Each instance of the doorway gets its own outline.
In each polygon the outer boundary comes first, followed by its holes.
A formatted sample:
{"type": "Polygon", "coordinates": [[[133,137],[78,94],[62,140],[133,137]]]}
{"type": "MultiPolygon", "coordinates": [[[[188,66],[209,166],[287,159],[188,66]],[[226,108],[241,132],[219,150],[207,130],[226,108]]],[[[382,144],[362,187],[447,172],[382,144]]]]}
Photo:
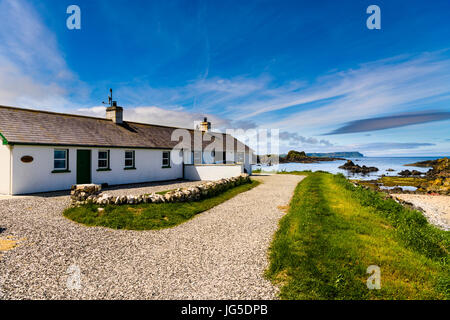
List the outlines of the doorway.
{"type": "Polygon", "coordinates": [[[91,150],[77,150],[77,184],[90,184],[91,182],[91,150]]]}

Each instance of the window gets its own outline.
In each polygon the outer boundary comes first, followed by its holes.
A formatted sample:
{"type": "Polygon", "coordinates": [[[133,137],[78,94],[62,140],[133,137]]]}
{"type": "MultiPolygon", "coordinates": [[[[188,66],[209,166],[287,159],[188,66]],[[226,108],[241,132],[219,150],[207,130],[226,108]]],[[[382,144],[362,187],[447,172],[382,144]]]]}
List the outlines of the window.
{"type": "Polygon", "coordinates": [[[68,170],[68,160],[67,162],[68,154],[68,150],[54,150],[54,169],[60,171],[68,170]]]}
{"type": "Polygon", "coordinates": [[[135,151],[125,151],[125,169],[134,169],[135,167],[135,151]]]}
{"type": "Polygon", "coordinates": [[[163,151],[162,156],[162,167],[169,168],[170,166],[170,151],[163,151]]]}
{"type": "Polygon", "coordinates": [[[109,169],[110,165],[109,157],[110,155],[110,151],[108,150],[104,150],[106,151],[99,151],[98,154],[98,169],[109,169]]]}

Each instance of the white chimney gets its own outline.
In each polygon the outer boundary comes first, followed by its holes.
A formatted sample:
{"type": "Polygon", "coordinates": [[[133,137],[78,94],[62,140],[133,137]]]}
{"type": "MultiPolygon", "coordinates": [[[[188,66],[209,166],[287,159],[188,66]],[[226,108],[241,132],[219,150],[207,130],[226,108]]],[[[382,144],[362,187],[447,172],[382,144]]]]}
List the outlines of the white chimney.
{"type": "Polygon", "coordinates": [[[106,117],[108,120],[112,120],[114,123],[118,124],[122,124],[123,122],[123,108],[119,106],[117,106],[117,102],[115,101],[113,101],[112,106],[108,107],[106,110],[106,117]]]}

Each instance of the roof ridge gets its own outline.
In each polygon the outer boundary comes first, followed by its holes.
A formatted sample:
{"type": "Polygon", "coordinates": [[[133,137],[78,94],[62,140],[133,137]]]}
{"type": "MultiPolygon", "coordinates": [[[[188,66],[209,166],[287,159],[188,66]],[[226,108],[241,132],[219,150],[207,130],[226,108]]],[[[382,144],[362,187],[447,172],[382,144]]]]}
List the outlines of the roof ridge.
{"type": "MultiPolygon", "coordinates": [[[[74,114],[43,110],[35,109],[24,108],[9,106],[0,105],[0,110],[1,108],[8,109],[13,109],[28,112],[40,113],[64,116],[83,118],[99,120],[110,122],[111,122],[111,120],[104,118],[74,114]]],[[[146,123],[131,121],[124,121],[125,123],[141,125],[148,126],[153,126],[165,128],[183,129],[193,131],[198,131],[198,130],[187,128],[171,126],[155,124],[150,123],[146,123]]],[[[213,132],[211,133],[225,134],[227,133],[217,132],[213,132]]]]}

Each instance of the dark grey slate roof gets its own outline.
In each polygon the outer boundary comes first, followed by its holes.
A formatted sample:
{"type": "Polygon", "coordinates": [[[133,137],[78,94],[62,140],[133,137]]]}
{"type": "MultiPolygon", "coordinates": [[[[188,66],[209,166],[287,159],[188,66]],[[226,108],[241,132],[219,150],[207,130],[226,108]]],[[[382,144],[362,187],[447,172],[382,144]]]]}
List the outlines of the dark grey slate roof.
{"type": "MultiPolygon", "coordinates": [[[[173,149],[179,141],[170,141],[173,131],[180,128],[124,121],[123,124],[118,125],[107,119],[26,109],[11,107],[0,106],[0,133],[8,144],[71,146],[102,147],[137,148],[160,149],[173,149]]],[[[250,149],[235,138],[228,136],[234,143],[233,151],[245,147],[246,153],[250,149]]],[[[197,132],[197,137],[201,137],[198,131],[187,129],[191,136],[192,150],[194,143],[194,133],[197,132]]],[[[224,145],[228,135],[219,133],[212,133],[224,140],[224,145]]],[[[204,149],[211,141],[203,141],[204,149]]],[[[231,151],[229,147],[227,151],[231,151]]]]}

